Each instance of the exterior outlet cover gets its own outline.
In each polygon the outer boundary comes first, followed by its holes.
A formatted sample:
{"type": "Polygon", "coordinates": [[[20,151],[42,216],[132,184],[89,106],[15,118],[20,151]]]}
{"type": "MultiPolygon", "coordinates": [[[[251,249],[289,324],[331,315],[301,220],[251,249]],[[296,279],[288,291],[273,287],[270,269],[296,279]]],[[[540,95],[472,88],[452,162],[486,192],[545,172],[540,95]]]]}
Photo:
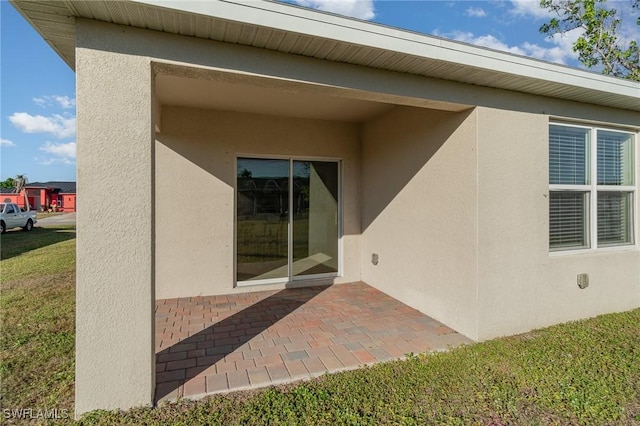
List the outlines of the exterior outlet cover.
{"type": "Polygon", "coordinates": [[[379,261],[379,255],[376,253],[372,253],[372,256],[371,261],[373,265],[377,265],[379,261]]]}
{"type": "Polygon", "coordinates": [[[580,289],[584,289],[589,286],[589,275],[585,273],[583,273],[577,275],[577,282],[578,286],[580,289]]]}

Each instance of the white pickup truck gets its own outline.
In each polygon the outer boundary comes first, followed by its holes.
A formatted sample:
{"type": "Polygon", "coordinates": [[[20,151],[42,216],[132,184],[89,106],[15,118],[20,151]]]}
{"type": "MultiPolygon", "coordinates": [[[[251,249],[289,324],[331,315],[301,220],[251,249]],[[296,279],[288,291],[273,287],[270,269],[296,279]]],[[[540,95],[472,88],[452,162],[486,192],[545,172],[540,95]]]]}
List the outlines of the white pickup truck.
{"type": "Polygon", "coordinates": [[[5,233],[8,229],[17,228],[19,227],[26,231],[31,231],[34,225],[37,221],[35,212],[23,212],[16,204],[10,203],[0,203],[0,233],[5,233]]]}

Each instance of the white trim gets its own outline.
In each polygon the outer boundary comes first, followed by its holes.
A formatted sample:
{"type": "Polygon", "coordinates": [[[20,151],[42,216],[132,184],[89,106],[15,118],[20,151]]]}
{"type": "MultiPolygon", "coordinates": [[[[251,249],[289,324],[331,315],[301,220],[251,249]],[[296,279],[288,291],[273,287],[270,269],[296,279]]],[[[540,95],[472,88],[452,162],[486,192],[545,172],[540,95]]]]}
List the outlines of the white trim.
{"type": "Polygon", "coordinates": [[[636,245],[629,244],[627,245],[609,246],[601,247],[597,249],[590,248],[586,249],[560,249],[549,251],[549,256],[554,257],[574,255],[595,254],[603,254],[609,252],[613,252],[634,251],[638,248],[636,245]]]}
{"type": "Polygon", "coordinates": [[[278,284],[285,284],[289,282],[287,278],[275,278],[271,279],[267,279],[248,281],[235,281],[235,287],[245,287],[257,285],[278,284]]]}
{"type": "Polygon", "coordinates": [[[635,192],[637,187],[633,186],[623,186],[603,185],[597,185],[597,189],[602,192],[635,192]]]}
{"type": "Polygon", "coordinates": [[[627,126],[606,121],[586,120],[568,117],[553,116],[549,116],[549,125],[560,125],[569,127],[586,128],[584,127],[593,128],[601,128],[607,130],[614,131],[636,135],[639,130],[640,132],[640,124],[637,126],[627,126]]]}
{"type": "Polygon", "coordinates": [[[636,96],[640,96],[640,89],[636,83],[614,78],[593,72],[488,48],[386,26],[379,24],[269,1],[220,0],[205,2],[186,2],[178,0],[138,0],[135,2],[163,9],[169,9],[195,15],[222,19],[254,26],[264,27],[266,22],[268,28],[305,35],[313,38],[328,39],[347,44],[374,48],[411,55],[420,58],[431,59],[466,66],[472,63],[475,68],[578,87],[626,96],[636,91],[636,96]]]}
{"type": "Polygon", "coordinates": [[[590,185],[567,185],[551,184],[553,185],[549,185],[550,190],[553,191],[559,191],[568,192],[572,191],[579,192],[587,192],[591,190],[592,186],[590,185]]]}
{"type": "Polygon", "coordinates": [[[339,276],[337,272],[335,273],[324,273],[318,274],[300,275],[292,276],[290,283],[291,282],[297,282],[311,280],[316,280],[330,278],[334,278],[339,276]]]}
{"type": "Polygon", "coordinates": [[[293,276],[293,241],[294,237],[293,232],[293,212],[292,208],[293,204],[293,190],[294,186],[293,171],[293,158],[288,158],[289,166],[288,191],[287,207],[288,211],[287,219],[288,223],[287,253],[287,267],[288,273],[287,277],[288,281],[291,281],[293,276]]]}
{"type": "Polygon", "coordinates": [[[35,2],[24,0],[9,0],[73,70],[75,65],[76,17],[157,31],[262,48],[368,67],[371,55],[385,55],[388,59],[376,64],[375,68],[410,74],[416,68],[423,68],[422,76],[446,79],[479,86],[510,90],[633,111],[640,111],[640,83],[608,76],[585,70],[401,29],[272,1],[222,0],[197,1],[157,0],[135,0],[126,2],[71,0],[60,2],[35,2]],[[347,57],[326,57],[319,53],[325,49],[335,52],[348,51],[347,57]],[[291,53],[287,47],[305,41],[303,46],[291,53]],[[282,37],[283,43],[270,44],[273,36],[282,37]],[[246,37],[253,32],[256,37],[246,37]],[[454,70],[466,70],[457,74],[454,70]],[[227,34],[227,26],[232,28],[227,34]]]}
{"type": "Polygon", "coordinates": [[[339,187],[338,192],[338,254],[339,252],[338,261],[338,269],[337,276],[342,277],[344,269],[344,255],[343,257],[344,249],[344,226],[343,203],[343,196],[344,180],[345,174],[343,168],[344,164],[342,160],[339,160],[338,166],[339,170],[339,178],[338,183],[339,187]]]}
{"type": "Polygon", "coordinates": [[[597,213],[598,199],[598,195],[597,184],[598,180],[597,159],[597,133],[594,126],[590,127],[589,140],[589,149],[588,153],[589,165],[589,174],[588,172],[590,187],[588,196],[589,198],[589,220],[588,227],[589,231],[588,240],[588,249],[597,250],[598,246],[597,227],[598,217],[597,213]]]}
{"type": "Polygon", "coordinates": [[[638,211],[640,207],[637,202],[638,170],[639,163],[638,158],[638,133],[626,130],[620,130],[614,127],[608,127],[586,123],[581,125],[575,122],[569,123],[562,121],[550,121],[549,126],[564,126],[585,129],[589,130],[589,142],[587,154],[589,163],[588,178],[588,184],[584,185],[549,184],[549,192],[586,192],[589,205],[589,211],[586,240],[587,248],[575,248],[567,247],[549,248],[550,255],[555,256],[559,254],[579,254],[599,252],[633,250],[638,247],[638,211]],[[598,131],[607,131],[628,134],[632,139],[631,152],[632,160],[632,173],[633,185],[598,185],[598,155],[598,131]],[[618,192],[631,194],[631,208],[633,209],[630,221],[631,230],[630,234],[631,242],[627,244],[609,245],[598,246],[598,192],[618,192]]]}

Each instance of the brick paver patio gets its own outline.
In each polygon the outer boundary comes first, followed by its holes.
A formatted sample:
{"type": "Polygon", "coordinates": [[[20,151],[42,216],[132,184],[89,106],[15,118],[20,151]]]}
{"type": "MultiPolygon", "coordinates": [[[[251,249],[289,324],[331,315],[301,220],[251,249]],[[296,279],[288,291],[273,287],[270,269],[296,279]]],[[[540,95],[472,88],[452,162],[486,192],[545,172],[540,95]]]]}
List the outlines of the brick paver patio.
{"type": "Polygon", "coordinates": [[[261,291],[242,294],[158,300],[156,306],[156,400],[171,400],[181,397],[196,398],[209,394],[279,384],[403,357],[407,354],[442,350],[472,341],[453,330],[362,282],[324,287],[312,287],[274,291],[261,291]]]}

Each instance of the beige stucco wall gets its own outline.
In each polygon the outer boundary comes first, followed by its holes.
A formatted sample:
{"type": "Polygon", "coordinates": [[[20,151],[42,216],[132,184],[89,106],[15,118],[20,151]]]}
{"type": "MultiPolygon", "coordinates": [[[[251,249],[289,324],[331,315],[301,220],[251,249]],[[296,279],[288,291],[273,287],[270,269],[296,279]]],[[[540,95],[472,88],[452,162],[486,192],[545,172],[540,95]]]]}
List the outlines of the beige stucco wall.
{"type": "Polygon", "coordinates": [[[77,255],[75,412],[79,414],[98,408],[109,409],[152,404],[154,394],[153,303],[153,138],[152,110],[153,84],[149,62],[146,58],[110,52],[110,41],[96,35],[90,22],[79,21],[77,28],[77,165],[78,202],[77,207],[77,255]],[[122,187],[129,190],[128,196],[123,196],[122,187]]]}
{"type": "Polygon", "coordinates": [[[339,159],[342,164],[343,202],[343,234],[340,242],[343,254],[343,274],[335,279],[316,281],[311,283],[340,283],[360,281],[360,147],[359,126],[355,124],[327,121],[176,107],[162,107],[162,131],[156,135],[155,163],[156,205],[156,295],[157,299],[262,290],[272,288],[283,288],[284,284],[236,287],[234,266],[235,214],[236,157],[241,156],[264,156],[339,159]]]}
{"type": "Polygon", "coordinates": [[[638,249],[558,256],[548,253],[547,125],[549,116],[640,126],[638,114],[522,94],[319,60],[259,49],[77,19],[78,186],[76,408],[78,414],[97,408],[125,408],[154,401],[153,302],[157,298],[251,290],[233,288],[233,239],[235,156],[239,154],[341,158],[343,162],[343,275],[337,283],[361,279],[477,340],[604,312],[640,306],[640,258],[638,249]],[[197,79],[210,72],[244,85],[250,75],[269,88],[288,89],[404,105],[361,125],[334,122],[162,106],[155,102],[153,76],[158,63],[188,68],[184,74],[197,79]],[[575,274],[589,272],[592,284],[583,291],[576,287],[575,274]],[[480,105],[459,113],[417,107],[458,109],[462,105],[480,105]],[[135,194],[123,200],[120,188],[130,183],[135,194]],[[371,253],[379,253],[379,265],[371,265],[371,253]],[[126,207],[114,214],[111,209],[126,202],[126,207]]]}
{"type": "Polygon", "coordinates": [[[458,113],[412,108],[398,108],[364,125],[363,131],[362,154],[363,219],[362,248],[362,277],[364,281],[415,308],[445,323],[472,338],[476,338],[477,292],[477,178],[476,113],[472,111],[458,113]],[[378,265],[373,265],[371,261],[372,252],[379,255],[378,265]]]}
{"type": "Polygon", "coordinates": [[[617,125],[617,111],[548,100],[545,110],[556,115],[476,107],[473,112],[451,113],[401,107],[363,126],[362,156],[362,280],[478,341],[609,312],[622,311],[640,306],[640,252],[635,246],[588,253],[550,253],[548,245],[548,127],[550,120],[565,119],[594,124],[584,117],[600,117],[599,125],[617,125]],[[589,273],[590,287],[581,290],[576,282],[578,273],[589,273]],[[379,253],[379,265],[371,263],[371,253],[379,253]]]}
{"type": "MultiPolygon", "coordinates": [[[[562,322],[593,316],[603,313],[627,310],[640,306],[640,250],[632,247],[621,250],[601,250],[596,253],[550,253],[548,233],[548,132],[549,116],[483,108],[478,108],[478,339],[482,340],[502,335],[508,335],[562,322]],[[589,273],[590,285],[585,289],[579,289],[576,278],[578,273],[589,273]]],[[[591,114],[599,116],[604,123],[616,124],[616,111],[593,108],[591,114]]],[[[561,114],[578,120],[582,115],[582,111],[566,107],[561,114]]],[[[549,110],[559,110],[560,106],[550,101],[549,110]]],[[[638,211],[638,199],[634,209],[638,211]]]]}

